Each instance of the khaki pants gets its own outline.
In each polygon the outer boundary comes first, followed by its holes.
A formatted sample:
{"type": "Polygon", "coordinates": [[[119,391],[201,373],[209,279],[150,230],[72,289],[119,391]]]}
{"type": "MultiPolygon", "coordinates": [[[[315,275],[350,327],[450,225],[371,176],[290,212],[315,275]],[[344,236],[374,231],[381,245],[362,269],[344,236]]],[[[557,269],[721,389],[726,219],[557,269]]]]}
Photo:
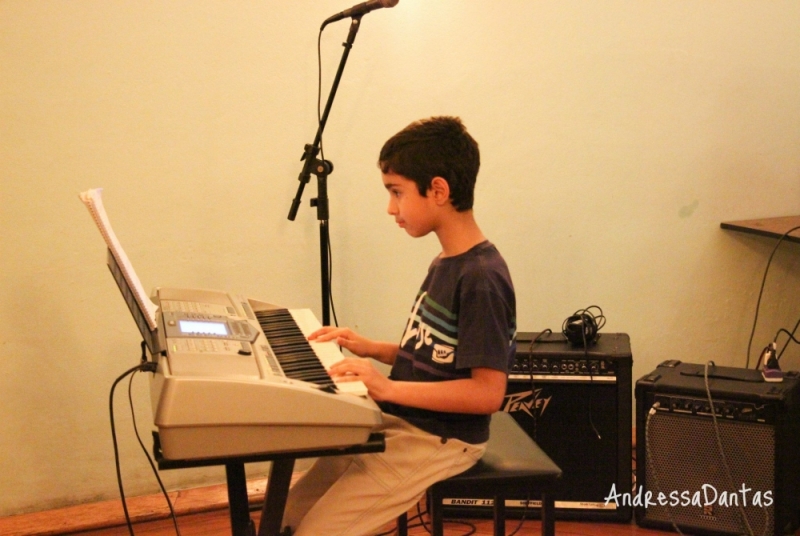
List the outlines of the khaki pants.
{"type": "Polygon", "coordinates": [[[384,422],[378,430],[385,432],[386,450],[382,453],[320,458],[290,491],[282,525],[291,527],[295,536],[365,536],[376,532],[387,523],[410,509],[422,496],[428,487],[434,483],[465,471],[477,462],[485,451],[485,444],[474,445],[455,439],[444,439],[425,432],[396,417],[384,414],[384,422]]]}

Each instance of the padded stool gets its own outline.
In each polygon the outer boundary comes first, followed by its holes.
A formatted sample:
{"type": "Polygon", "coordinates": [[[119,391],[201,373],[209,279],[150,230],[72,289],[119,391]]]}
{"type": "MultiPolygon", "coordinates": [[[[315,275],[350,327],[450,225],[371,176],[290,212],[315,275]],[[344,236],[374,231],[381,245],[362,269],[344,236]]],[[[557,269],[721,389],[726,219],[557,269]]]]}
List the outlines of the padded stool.
{"type": "MultiPolygon", "coordinates": [[[[442,502],[443,498],[493,498],[494,536],[505,536],[505,501],[507,497],[526,497],[530,500],[541,499],[542,536],[551,536],[555,535],[555,519],[554,494],[557,490],[562,471],[519,426],[510,414],[499,412],[492,415],[489,440],[485,454],[475,466],[460,474],[432,485],[428,490],[428,509],[431,520],[433,536],[443,536],[443,523],[442,502]]],[[[398,519],[398,536],[407,536],[407,514],[403,513],[398,519]]]]}

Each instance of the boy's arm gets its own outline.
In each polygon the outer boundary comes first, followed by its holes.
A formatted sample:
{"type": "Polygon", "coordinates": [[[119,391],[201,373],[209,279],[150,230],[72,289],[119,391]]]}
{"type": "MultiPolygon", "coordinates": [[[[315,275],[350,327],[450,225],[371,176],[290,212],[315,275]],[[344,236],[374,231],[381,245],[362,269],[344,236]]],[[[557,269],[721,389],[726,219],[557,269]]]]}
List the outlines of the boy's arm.
{"type": "Polygon", "coordinates": [[[373,398],[428,410],[459,413],[482,414],[490,414],[499,410],[505,397],[507,377],[504,372],[488,368],[472,368],[470,378],[436,382],[390,382],[389,390],[379,395],[387,398],[373,398]]]}
{"type": "Polygon", "coordinates": [[[445,412],[479,414],[490,414],[500,409],[505,396],[507,377],[504,372],[488,368],[472,368],[470,378],[432,382],[407,382],[390,380],[381,374],[366,359],[348,358],[331,367],[330,372],[332,376],[337,376],[342,380],[360,380],[367,386],[369,394],[375,401],[385,401],[422,409],[445,412]]]}

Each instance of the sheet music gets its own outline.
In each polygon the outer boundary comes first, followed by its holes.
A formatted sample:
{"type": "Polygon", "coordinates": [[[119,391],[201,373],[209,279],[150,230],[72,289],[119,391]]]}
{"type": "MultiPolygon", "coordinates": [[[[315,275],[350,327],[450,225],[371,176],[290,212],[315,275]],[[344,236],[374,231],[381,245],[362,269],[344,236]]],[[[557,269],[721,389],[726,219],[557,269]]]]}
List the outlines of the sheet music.
{"type": "Polygon", "coordinates": [[[88,190],[79,194],[81,201],[86,205],[107,245],[121,270],[125,280],[133,293],[139,308],[143,313],[151,331],[156,329],[156,305],[148,299],[139,279],[111,226],[102,202],[102,187],[88,190]]]}

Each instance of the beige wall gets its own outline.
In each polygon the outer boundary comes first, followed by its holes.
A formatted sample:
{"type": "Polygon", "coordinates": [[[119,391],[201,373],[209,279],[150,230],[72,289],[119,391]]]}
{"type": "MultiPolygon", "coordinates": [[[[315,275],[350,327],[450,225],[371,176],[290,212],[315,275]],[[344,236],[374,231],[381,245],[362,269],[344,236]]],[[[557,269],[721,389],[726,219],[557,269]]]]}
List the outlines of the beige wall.
{"type": "MultiPolygon", "coordinates": [[[[396,339],[436,244],[433,237],[412,241],[385,215],[386,198],[374,163],[383,140],[413,120],[435,114],[459,114],[481,144],[483,163],[477,190],[476,216],[509,261],[517,289],[520,330],[556,329],[573,310],[598,303],[609,317],[605,331],[631,334],[636,378],[667,358],[743,366],[761,277],[774,241],[720,231],[720,221],[800,213],[800,3],[793,1],[512,1],[402,0],[398,6],[365,16],[326,130],[325,155],[336,165],[330,183],[335,295],[339,321],[377,337],[396,339]]],[[[316,214],[306,205],[317,189],[310,184],[296,222],[285,219],[296,188],[302,150],[315,133],[316,41],[320,21],[351,4],[337,0],[288,2],[238,1],[0,0],[0,256],[3,274],[0,284],[0,516],[117,496],[107,405],[113,379],[139,360],[139,337],[104,263],[104,245],[76,194],[90,187],[102,187],[114,226],[145,287],[190,286],[230,290],[289,306],[319,308],[316,214]]],[[[778,252],[767,284],[753,350],[763,347],[779,327],[792,327],[800,313],[800,247],[789,243],[778,252]]],[[[156,484],[132,434],[123,383],[116,404],[124,478],[129,495],[156,492],[156,484]]],[[[328,27],[323,36],[323,95],[327,94],[349,25],[344,21],[328,27]]],[[[165,472],[168,487],[182,487],[223,480],[222,470],[165,472]]],[[[147,434],[152,423],[145,376],[137,376],[132,389],[140,428],[147,434]]],[[[795,345],[783,366],[798,369],[800,352],[795,345]]]]}

